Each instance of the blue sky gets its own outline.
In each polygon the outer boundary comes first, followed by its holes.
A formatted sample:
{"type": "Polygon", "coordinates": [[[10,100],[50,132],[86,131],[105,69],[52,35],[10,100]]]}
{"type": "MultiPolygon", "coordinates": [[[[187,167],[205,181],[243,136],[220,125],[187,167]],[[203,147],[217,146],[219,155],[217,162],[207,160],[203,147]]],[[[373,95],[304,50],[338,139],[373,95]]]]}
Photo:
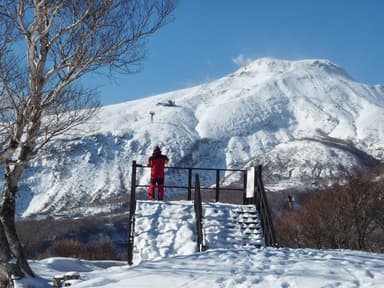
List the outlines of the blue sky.
{"type": "Polygon", "coordinates": [[[217,79],[238,69],[246,61],[263,57],[271,57],[290,60],[309,59],[317,58],[330,60],[344,68],[355,80],[369,84],[384,84],[384,1],[380,0],[181,0],[174,14],[174,20],[148,39],[147,47],[148,54],[139,73],[127,75],[115,75],[112,79],[106,76],[93,75],[84,82],[86,86],[99,89],[103,105],[114,104],[188,87],[217,79]]]}

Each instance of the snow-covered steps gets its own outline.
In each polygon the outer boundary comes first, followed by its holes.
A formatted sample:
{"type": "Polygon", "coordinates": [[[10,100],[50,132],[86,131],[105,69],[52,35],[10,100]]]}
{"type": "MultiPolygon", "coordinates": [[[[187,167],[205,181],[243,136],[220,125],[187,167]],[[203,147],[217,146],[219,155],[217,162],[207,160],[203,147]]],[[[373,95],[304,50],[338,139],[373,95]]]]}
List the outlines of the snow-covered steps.
{"type": "Polygon", "coordinates": [[[264,245],[261,228],[256,209],[254,205],[240,205],[217,203],[203,203],[203,226],[206,242],[207,249],[226,248],[232,248],[259,247],[264,245]]]}
{"type": "MultiPolygon", "coordinates": [[[[193,201],[171,201],[167,202],[159,201],[137,201],[137,206],[135,216],[135,232],[133,258],[135,264],[145,260],[155,260],[178,255],[189,255],[197,252],[196,231],[196,222],[193,201]]],[[[256,210],[255,205],[241,205],[218,203],[203,203],[203,219],[202,221],[205,244],[208,249],[226,248],[233,249],[253,248],[263,246],[264,244],[259,221],[256,210]]]]}

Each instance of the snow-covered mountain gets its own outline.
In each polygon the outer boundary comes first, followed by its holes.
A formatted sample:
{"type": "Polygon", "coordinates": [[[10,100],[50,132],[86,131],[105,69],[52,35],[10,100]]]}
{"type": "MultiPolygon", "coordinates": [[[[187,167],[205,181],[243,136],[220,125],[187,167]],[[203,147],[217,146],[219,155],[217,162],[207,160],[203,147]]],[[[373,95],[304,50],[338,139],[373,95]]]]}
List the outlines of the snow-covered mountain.
{"type": "MultiPolygon", "coordinates": [[[[265,184],[270,191],[294,187],[304,187],[330,183],[352,169],[364,169],[384,159],[384,86],[370,86],[353,80],[343,69],[327,60],[286,61],[268,58],[261,58],[221,79],[198,86],[115,105],[103,107],[98,115],[79,131],[75,131],[54,141],[46,153],[31,164],[25,174],[18,203],[19,215],[67,213],[84,215],[110,211],[126,204],[129,199],[132,160],[145,164],[155,145],[160,145],[171,161],[170,166],[226,168],[243,168],[259,164],[264,164],[265,184]]],[[[149,176],[147,168],[137,172],[140,184],[148,183],[149,176]]],[[[177,183],[181,179],[168,173],[166,183],[177,183]]],[[[145,198],[144,192],[139,197],[145,198]]]]}

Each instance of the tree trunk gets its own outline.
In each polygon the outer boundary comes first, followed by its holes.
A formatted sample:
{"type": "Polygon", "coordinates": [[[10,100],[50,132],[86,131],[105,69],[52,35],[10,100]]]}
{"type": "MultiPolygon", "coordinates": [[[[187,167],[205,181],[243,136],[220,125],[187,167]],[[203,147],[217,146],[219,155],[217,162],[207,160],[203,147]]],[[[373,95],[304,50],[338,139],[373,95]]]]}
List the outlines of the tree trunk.
{"type": "Polygon", "coordinates": [[[0,275],[6,276],[10,282],[12,278],[20,278],[24,277],[24,273],[26,273],[33,277],[35,276],[25,257],[22,246],[16,231],[15,220],[15,198],[18,187],[19,180],[24,170],[24,165],[15,165],[11,169],[7,163],[7,172],[5,176],[2,199],[0,206],[0,244],[1,242],[0,251],[0,275]]]}
{"type": "Polygon", "coordinates": [[[0,221],[0,287],[2,287],[7,284],[8,284],[12,281],[9,277],[10,274],[11,276],[10,269],[9,264],[8,264],[12,258],[7,239],[4,232],[2,223],[0,221]]]}

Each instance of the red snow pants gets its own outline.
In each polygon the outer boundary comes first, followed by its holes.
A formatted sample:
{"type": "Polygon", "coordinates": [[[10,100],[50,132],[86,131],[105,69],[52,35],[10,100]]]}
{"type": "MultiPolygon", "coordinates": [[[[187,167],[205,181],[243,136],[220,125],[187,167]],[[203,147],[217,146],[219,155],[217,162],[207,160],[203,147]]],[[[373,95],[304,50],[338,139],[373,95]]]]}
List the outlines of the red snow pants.
{"type": "Polygon", "coordinates": [[[164,200],[164,178],[151,178],[148,192],[149,200],[154,200],[155,198],[155,193],[156,183],[157,185],[158,191],[158,195],[157,199],[160,200],[164,200]]]}

